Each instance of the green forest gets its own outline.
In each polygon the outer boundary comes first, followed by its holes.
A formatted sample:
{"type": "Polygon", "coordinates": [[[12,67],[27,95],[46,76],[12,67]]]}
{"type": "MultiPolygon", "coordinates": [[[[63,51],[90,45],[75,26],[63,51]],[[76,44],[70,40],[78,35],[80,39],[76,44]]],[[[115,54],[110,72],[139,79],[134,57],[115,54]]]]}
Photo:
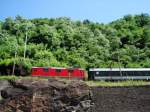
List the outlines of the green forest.
{"type": "Polygon", "coordinates": [[[9,17],[4,20],[0,20],[0,66],[2,71],[2,67],[6,67],[12,69],[14,65],[16,66],[20,65],[27,70],[30,71],[31,67],[35,66],[64,67],[78,67],[86,69],[91,68],[111,68],[119,67],[126,68],[145,68],[150,67],[150,15],[144,13],[137,15],[127,15],[117,20],[111,22],[107,24],[93,22],[89,20],[77,21],[72,20],[66,17],[54,18],[46,18],[26,19],[18,15],[14,18],[9,17]]]}

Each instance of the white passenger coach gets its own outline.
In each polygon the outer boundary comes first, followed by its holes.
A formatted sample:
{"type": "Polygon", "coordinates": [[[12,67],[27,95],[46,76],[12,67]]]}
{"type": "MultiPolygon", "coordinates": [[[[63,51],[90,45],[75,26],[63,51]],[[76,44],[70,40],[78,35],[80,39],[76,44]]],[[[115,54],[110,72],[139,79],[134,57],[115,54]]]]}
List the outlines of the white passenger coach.
{"type": "Polygon", "coordinates": [[[96,80],[149,80],[150,78],[150,68],[92,68],[90,69],[89,70],[89,79],[96,80]]]}

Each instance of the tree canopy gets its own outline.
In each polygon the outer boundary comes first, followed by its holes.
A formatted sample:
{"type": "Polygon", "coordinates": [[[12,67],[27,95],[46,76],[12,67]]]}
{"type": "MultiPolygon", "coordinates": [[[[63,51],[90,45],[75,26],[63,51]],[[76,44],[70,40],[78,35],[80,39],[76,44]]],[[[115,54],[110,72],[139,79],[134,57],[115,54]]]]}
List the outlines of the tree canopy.
{"type": "Polygon", "coordinates": [[[122,18],[112,22],[108,24],[95,23],[88,20],[80,21],[74,21],[69,18],[64,17],[58,18],[52,18],[50,19],[46,18],[26,19],[20,16],[18,16],[14,19],[10,17],[6,18],[4,21],[0,21],[0,65],[13,65],[15,59],[16,64],[22,64],[29,69],[33,66],[44,66],[67,67],[79,67],[87,69],[91,67],[101,67],[99,68],[108,67],[150,67],[150,16],[147,14],[141,14],[139,15],[127,15],[122,18]],[[24,46],[27,35],[27,39],[26,56],[23,60],[24,54],[24,46]],[[16,57],[14,56],[16,52],[16,57]]]}

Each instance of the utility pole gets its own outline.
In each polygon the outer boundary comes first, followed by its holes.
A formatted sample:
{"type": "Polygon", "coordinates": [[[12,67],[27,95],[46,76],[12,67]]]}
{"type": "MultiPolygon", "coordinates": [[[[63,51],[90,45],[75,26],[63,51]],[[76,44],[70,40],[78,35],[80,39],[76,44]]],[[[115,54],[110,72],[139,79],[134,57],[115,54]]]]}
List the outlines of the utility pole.
{"type": "Polygon", "coordinates": [[[26,56],[27,43],[27,32],[26,30],[25,36],[25,40],[24,53],[24,60],[26,56]]]}
{"type": "Polygon", "coordinates": [[[14,75],[16,64],[16,60],[18,47],[18,43],[17,43],[15,51],[15,57],[13,65],[12,74],[13,75],[14,75]]]}
{"type": "Polygon", "coordinates": [[[118,53],[118,62],[120,74],[121,77],[122,75],[121,66],[120,62],[119,51],[118,53]]]}
{"type": "Polygon", "coordinates": [[[33,25],[30,23],[31,24],[27,23],[26,22],[25,29],[25,37],[24,50],[24,61],[26,57],[27,44],[28,38],[28,32],[29,34],[28,29],[33,25]]]}
{"type": "Polygon", "coordinates": [[[15,48],[15,54],[13,66],[12,73],[12,75],[14,75],[16,66],[16,61],[18,48],[18,41],[16,36],[16,46],[15,44],[13,45],[15,48]]]}

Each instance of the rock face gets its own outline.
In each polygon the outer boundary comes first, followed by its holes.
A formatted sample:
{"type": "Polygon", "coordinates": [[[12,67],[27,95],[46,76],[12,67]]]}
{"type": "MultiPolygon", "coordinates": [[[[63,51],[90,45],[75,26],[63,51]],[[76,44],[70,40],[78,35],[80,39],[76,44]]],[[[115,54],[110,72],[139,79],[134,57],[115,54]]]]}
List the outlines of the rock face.
{"type": "Polygon", "coordinates": [[[1,95],[3,99],[0,103],[0,112],[89,112],[92,106],[92,99],[90,87],[81,81],[71,81],[70,83],[66,83],[62,81],[59,81],[55,79],[50,79],[48,80],[23,80],[13,81],[9,81],[9,86],[1,90],[1,95]]]}

